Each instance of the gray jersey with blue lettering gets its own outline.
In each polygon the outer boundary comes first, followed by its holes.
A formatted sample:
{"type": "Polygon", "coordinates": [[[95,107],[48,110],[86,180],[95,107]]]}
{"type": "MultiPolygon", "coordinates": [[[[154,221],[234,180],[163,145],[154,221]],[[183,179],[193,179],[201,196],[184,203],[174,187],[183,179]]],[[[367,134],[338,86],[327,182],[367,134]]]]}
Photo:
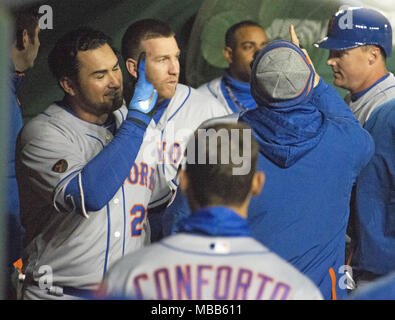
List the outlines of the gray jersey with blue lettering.
{"type": "Polygon", "coordinates": [[[156,299],[179,300],[183,299],[230,300],[242,299],[246,300],[289,299],[322,299],[321,293],[313,282],[280,257],[250,237],[214,237],[181,233],[169,237],[129,255],[118,261],[108,272],[102,287],[103,293],[107,296],[112,296],[137,299],[156,299]]]}
{"type": "MultiPolygon", "coordinates": [[[[23,299],[63,299],[74,298],[61,294],[63,287],[68,287],[91,290],[96,289],[109,267],[119,258],[150,243],[150,233],[147,217],[147,207],[153,188],[156,161],[155,157],[143,157],[143,151],[155,141],[156,134],[152,124],[145,130],[150,139],[144,139],[135,161],[131,160],[131,172],[120,188],[103,209],[93,212],[82,212],[65,199],[65,189],[70,180],[76,176],[81,177],[81,169],[113,140],[113,134],[105,127],[84,121],[57,104],[52,104],[41,114],[32,119],[24,128],[18,145],[17,166],[18,181],[20,185],[21,215],[26,234],[23,262],[23,271],[26,276],[23,299]],[[50,295],[47,290],[52,284],[55,289],[50,295]]],[[[127,114],[127,108],[123,106],[114,112],[116,127],[120,126],[127,114]]],[[[82,182],[79,186],[82,200],[84,193],[82,182]]]]}
{"type": "MultiPolygon", "coordinates": [[[[149,207],[153,208],[164,204],[171,198],[172,192],[178,188],[177,175],[178,168],[184,154],[187,143],[194,132],[204,121],[229,114],[226,108],[213,97],[203,94],[192,88],[178,83],[175,94],[155,127],[159,136],[160,143],[156,145],[158,166],[157,167],[155,179],[155,185],[149,207]]],[[[147,149],[146,155],[150,154],[147,149]]]]}

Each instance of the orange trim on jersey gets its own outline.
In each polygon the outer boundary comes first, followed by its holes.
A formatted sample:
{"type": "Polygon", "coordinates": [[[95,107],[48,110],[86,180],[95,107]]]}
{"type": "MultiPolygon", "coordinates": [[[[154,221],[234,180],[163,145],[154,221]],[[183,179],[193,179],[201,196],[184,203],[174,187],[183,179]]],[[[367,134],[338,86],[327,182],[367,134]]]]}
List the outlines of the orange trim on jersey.
{"type": "Polygon", "coordinates": [[[22,274],[22,271],[23,263],[21,258],[19,259],[13,263],[13,266],[17,269],[19,270],[19,274],[22,274]]]}
{"type": "Polygon", "coordinates": [[[331,276],[332,288],[332,300],[337,300],[336,289],[336,275],[332,267],[329,270],[330,278],[331,276]]]}

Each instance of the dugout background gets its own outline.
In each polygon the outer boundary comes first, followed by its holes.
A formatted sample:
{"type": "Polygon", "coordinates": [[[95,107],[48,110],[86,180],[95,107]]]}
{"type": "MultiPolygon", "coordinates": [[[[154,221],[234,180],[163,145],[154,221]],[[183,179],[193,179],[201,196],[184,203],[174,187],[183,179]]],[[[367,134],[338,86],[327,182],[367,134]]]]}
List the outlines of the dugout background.
{"type": "MultiPolygon", "coordinates": [[[[320,75],[331,83],[331,69],[326,66],[327,50],[317,49],[312,46],[313,42],[325,36],[328,20],[341,4],[357,5],[361,3],[379,9],[386,10],[386,16],[391,15],[395,26],[395,3],[391,14],[386,7],[386,0],[380,0],[380,7],[371,0],[238,0],[121,0],[70,0],[64,1],[54,0],[34,1],[35,3],[51,5],[53,12],[53,30],[46,29],[40,32],[41,47],[34,68],[26,72],[26,80],[22,85],[19,96],[23,107],[23,116],[26,121],[44,109],[53,101],[62,97],[62,93],[51,75],[47,66],[47,57],[56,40],[64,33],[81,25],[87,25],[101,30],[112,37],[116,48],[120,48],[122,35],[130,23],[139,19],[152,17],[167,21],[175,31],[181,51],[181,69],[180,82],[195,87],[222,74],[223,69],[226,65],[222,52],[225,31],[231,24],[246,18],[258,21],[266,29],[270,39],[289,39],[288,26],[293,23],[303,45],[308,51],[320,75]]],[[[395,72],[395,60],[393,56],[389,62],[391,70],[395,72]]],[[[343,96],[345,91],[338,89],[343,96]]]]}
{"type": "MultiPolygon", "coordinates": [[[[196,87],[204,82],[222,74],[225,62],[222,56],[222,49],[224,42],[224,34],[227,28],[234,23],[247,18],[256,20],[266,28],[270,39],[288,38],[288,25],[293,23],[304,47],[308,50],[318,72],[325,80],[331,83],[331,71],[325,62],[329,51],[314,48],[311,43],[325,36],[328,20],[341,4],[363,5],[377,9],[387,16],[395,30],[395,5],[394,0],[220,0],[60,0],[35,1],[31,0],[2,0],[0,6],[0,103],[0,178],[4,177],[4,158],[7,124],[5,118],[8,109],[6,91],[8,79],[7,73],[9,37],[11,26],[7,16],[8,8],[15,7],[23,3],[34,3],[51,6],[53,10],[53,29],[40,31],[40,49],[34,68],[26,72],[26,79],[19,92],[19,97],[23,107],[23,115],[25,122],[46,108],[52,101],[62,98],[62,93],[47,68],[47,57],[56,40],[64,33],[81,25],[87,25],[101,30],[113,38],[115,47],[119,47],[122,36],[128,25],[134,21],[144,18],[157,18],[168,22],[175,31],[181,53],[181,69],[180,82],[196,87]]],[[[389,70],[395,74],[395,52],[388,62],[389,70]]],[[[0,180],[0,209],[2,213],[2,198],[5,190],[0,180]]],[[[2,258],[0,254],[0,288],[2,288],[2,258]]],[[[0,233],[0,253],[4,244],[4,233],[0,233]]],[[[0,214],[0,229],[3,224],[4,215],[0,214]]],[[[340,94],[344,95],[345,91],[339,89],[340,94]]],[[[0,300],[3,295],[0,290],[0,300]]]]}

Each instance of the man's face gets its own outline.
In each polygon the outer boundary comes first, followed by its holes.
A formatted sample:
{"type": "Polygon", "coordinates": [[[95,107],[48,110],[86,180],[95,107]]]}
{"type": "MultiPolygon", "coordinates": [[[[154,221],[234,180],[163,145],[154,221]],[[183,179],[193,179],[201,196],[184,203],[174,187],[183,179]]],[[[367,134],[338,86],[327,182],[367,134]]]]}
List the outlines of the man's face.
{"type": "Polygon", "coordinates": [[[369,64],[368,59],[368,51],[363,49],[362,46],[350,49],[342,50],[331,50],[327,60],[327,64],[332,67],[334,81],[334,85],[348,90],[352,93],[357,93],[364,90],[364,84],[369,80],[368,77],[369,64]]]}
{"type": "Polygon", "coordinates": [[[77,57],[80,65],[78,77],[78,81],[76,81],[76,93],[75,97],[79,103],[78,106],[86,113],[94,115],[99,117],[105,114],[108,114],[120,108],[123,102],[122,91],[122,74],[117,57],[109,45],[106,44],[96,49],[78,52],[77,57]]]}
{"type": "Polygon", "coordinates": [[[30,37],[28,37],[28,43],[26,47],[26,57],[25,55],[26,60],[26,64],[28,68],[32,68],[34,65],[35,60],[38,54],[39,48],[40,47],[39,34],[40,29],[38,25],[35,30],[34,37],[34,42],[31,41],[30,37]]]}
{"type": "Polygon", "coordinates": [[[141,43],[141,49],[146,52],[146,78],[154,87],[158,93],[158,100],[170,99],[174,96],[177,84],[178,84],[180,69],[179,59],[180,55],[180,50],[174,37],[163,37],[144,40],[141,43]]]}
{"type": "Polygon", "coordinates": [[[255,26],[247,26],[239,29],[235,32],[235,44],[233,48],[225,48],[224,53],[225,57],[229,63],[230,71],[232,76],[239,81],[250,82],[251,68],[250,64],[253,60],[255,52],[263,48],[268,43],[268,39],[265,32],[262,28],[255,26]]]}

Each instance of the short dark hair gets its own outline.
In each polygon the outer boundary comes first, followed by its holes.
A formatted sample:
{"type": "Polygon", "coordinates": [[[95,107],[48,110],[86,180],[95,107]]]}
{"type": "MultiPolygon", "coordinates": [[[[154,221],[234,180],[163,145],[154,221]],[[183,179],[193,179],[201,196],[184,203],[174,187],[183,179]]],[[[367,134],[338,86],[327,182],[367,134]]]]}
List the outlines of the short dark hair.
{"type": "Polygon", "coordinates": [[[78,80],[79,64],[77,57],[78,52],[96,49],[106,44],[111,45],[111,38],[102,32],[88,27],[81,27],[71,31],[62,36],[56,43],[48,57],[48,64],[51,71],[55,78],[59,81],[61,78],[67,76],[78,80]]]}
{"type": "Polygon", "coordinates": [[[140,46],[142,41],[155,38],[166,37],[170,37],[175,35],[175,33],[168,24],[162,21],[155,19],[144,19],[135,22],[130,25],[125,32],[122,39],[122,45],[121,50],[122,56],[125,62],[129,58],[137,59],[140,53],[140,46]]]}
{"type": "Polygon", "coordinates": [[[235,44],[235,35],[237,31],[238,30],[242,28],[251,26],[258,27],[263,29],[257,22],[250,20],[244,20],[233,25],[226,31],[225,38],[225,44],[228,48],[229,47],[233,48],[235,44]]]}
{"type": "Polygon", "coordinates": [[[241,205],[246,199],[251,189],[251,183],[257,167],[258,145],[252,134],[251,128],[243,122],[233,124],[229,123],[219,123],[201,128],[207,130],[214,129],[217,134],[221,130],[227,130],[229,138],[231,130],[238,130],[238,141],[232,141],[228,145],[229,159],[222,159],[216,163],[210,164],[209,160],[213,151],[218,155],[221,154],[221,148],[225,148],[219,136],[217,136],[217,150],[209,150],[209,136],[204,136],[204,141],[199,134],[197,129],[194,135],[194,142],[188,144],[186,153],[189,154],[188,148],[194,148],[194,152],[192,158],[195,160],[191,164],[187,155],[186,159],[185,172],[188,178],[188,191],[190,195],[200,207],[224,205],[241,205]],[[249,152],[250,168],[248,173],[241,175],[235,175],[233,169],[242,165],[233,161],[231,144],[234,145],[238,143],[239,154],[249,152]],[[250,135],[251,141],[250,150],[243,150],[244,146],[244,129],[250,135]],[[199,149],[202,144],[206,145],[205,163],[198,163],[203,158],[198,154],[199,149]]]}
{"type": "Polygon", "coordinates": [[[16,47],[19,51],[24,49],[23,40],[23,31],[27,30],[28,37],[33,45],[35,41],[35,32],[37,27],[39,23],[39,15],[38,11],[39,7],[36,5],[32,5],[30,6],[23,6],[18,8],[11,12],[13,18],[14,28],[14,39],[13,39],[16,43],[16,47]]]}

